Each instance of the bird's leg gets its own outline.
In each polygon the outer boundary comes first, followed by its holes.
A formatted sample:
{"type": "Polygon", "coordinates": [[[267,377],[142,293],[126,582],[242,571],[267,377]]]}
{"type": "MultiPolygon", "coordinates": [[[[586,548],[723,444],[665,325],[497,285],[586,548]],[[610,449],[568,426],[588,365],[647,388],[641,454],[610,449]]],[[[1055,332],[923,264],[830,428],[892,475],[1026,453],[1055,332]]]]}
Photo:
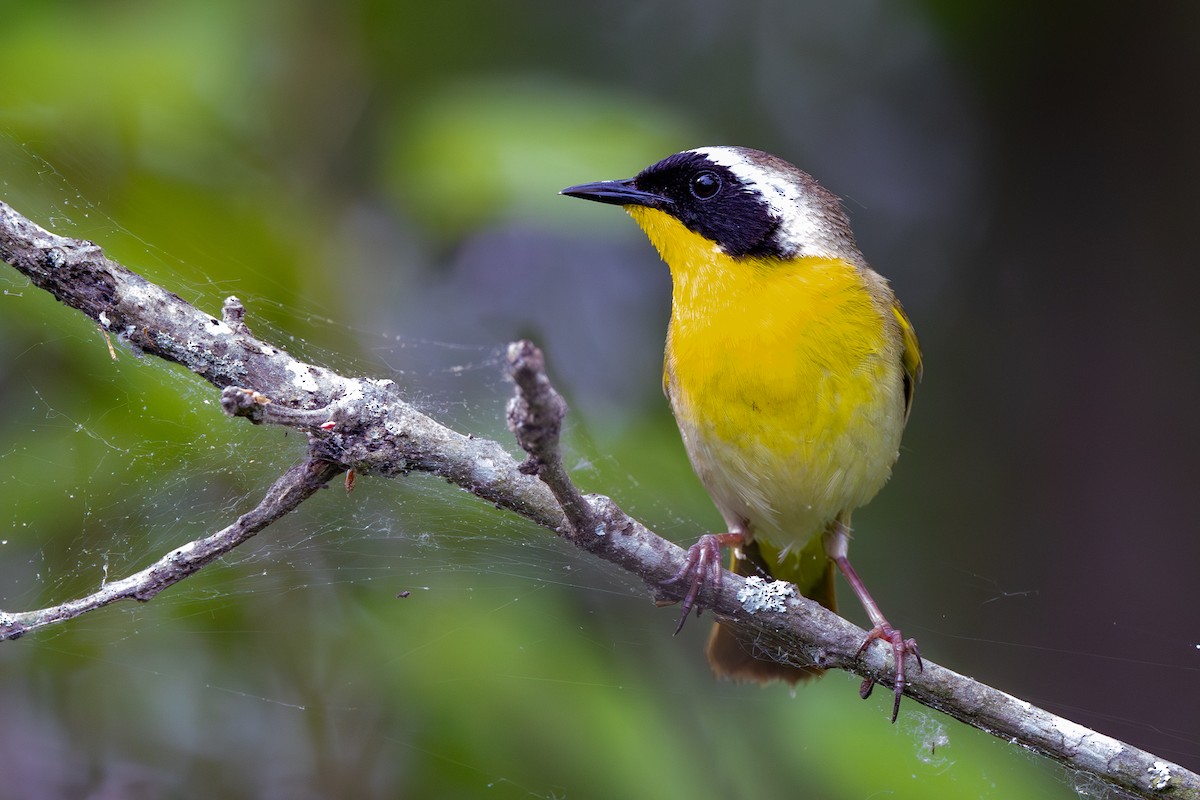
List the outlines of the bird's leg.
{"type": "MultiPolygon", "coordinates": [[[[680,632],[706,580],[710,580],[714,589],[719,590],[722,582],[721,549],[727,546],[740,546],[745,540],[745,535],[742,531],[720,534],[705,534],[688,549],[685,564],[672,576],[661,583],[662,586],[686,580],[688,585],[688,590],[682,602],[682,612],[674,634],[680,632]]],[[[697,607],[697,617],[701,613],[697,607]]]]}
{"type": "MultiPolygon", "coordinates": [[[[856,654],[859,659],[873,641],[882,640],[891,645],[895,667],[894,701],[891,719],[894,724],[897,718],[899,707],[905,684],[905,656],[910,652],[915,656],[918,669],[924,668],[915,639],[904,639],[900,631],[890,625],[849,561],[847,554],[849,531],[847,523],[840,519],[835,521],[825,535],[824,542],[827,554],[840,570],[866,611],[873,625],[856,654]]],[[[875,682],[872,678],[865,678],[860,687],[860,696],[864,699],[869,697],[875,682]]]]}

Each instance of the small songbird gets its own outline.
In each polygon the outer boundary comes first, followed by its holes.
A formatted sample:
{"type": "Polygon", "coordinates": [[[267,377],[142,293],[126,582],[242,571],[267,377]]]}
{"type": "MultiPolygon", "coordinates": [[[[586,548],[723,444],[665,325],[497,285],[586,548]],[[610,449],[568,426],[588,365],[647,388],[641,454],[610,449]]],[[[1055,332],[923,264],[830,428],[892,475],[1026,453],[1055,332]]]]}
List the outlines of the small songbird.
{"type": "MultiPolygon", "coordinates": [[[[780,158],[749,148],[724,146],[685,150],[648,167],[633,178],[572,186],[561,194],[624,207],[644,231],[670,269],[673,291],[662,381],[693,468],[724,518],[728,533],[703,535],[689,550],[685,568],[667,582],[687,585],[679,626],[684,623],[705,581],[720,582],[720,548],[733,548],[733,571],[743,575],[768,574],[794,582],[804,595],[835,611],[833,565],[837,566],[865,608],[873,625],[858,654],[877,638],[891,645],[895,666],[893,721],[905,686],[905,655],[911,652],[920,667],[918,647],[890,625],[847,559],[851,512],[869,501],[889,478],[923,365],[915,330],[885,279],[869,267],[856,243],[840,201],[807,174],[780,158]]],[[[708,657],[717,674],[736,679],[797,681],[822,671],[776,662],[719,622],[709,640],[708,657]]],[[[868,678],[860,692],[866,697],[874,683],[868,678]]]]}

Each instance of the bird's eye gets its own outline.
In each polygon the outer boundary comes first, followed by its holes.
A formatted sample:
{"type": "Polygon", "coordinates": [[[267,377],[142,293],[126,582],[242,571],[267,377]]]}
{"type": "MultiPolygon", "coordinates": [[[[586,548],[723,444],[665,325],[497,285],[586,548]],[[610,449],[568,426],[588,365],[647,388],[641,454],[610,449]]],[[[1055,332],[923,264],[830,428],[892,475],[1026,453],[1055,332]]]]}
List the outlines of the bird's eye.
{"type": "Polygon", "coordinates": [[[719,177],[716,173],[709,171],[703,171],[694,176],[691,180],[690,187],[691,192],[697,199],[704,200],[710,199],[717,194],[721,187],[721,181],[719,177]]]}

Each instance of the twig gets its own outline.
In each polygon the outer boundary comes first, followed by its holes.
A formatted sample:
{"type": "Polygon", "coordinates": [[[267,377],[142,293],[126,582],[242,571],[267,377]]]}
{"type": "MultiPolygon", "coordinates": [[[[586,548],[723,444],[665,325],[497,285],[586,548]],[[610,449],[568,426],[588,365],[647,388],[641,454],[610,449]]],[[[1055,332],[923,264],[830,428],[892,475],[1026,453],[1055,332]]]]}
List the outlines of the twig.
{"type": "Polygon", "coordinates": [[[145,569],[120,580],[106,583],[90,595],[38,610],[14,613],[0,612],[0,640],[15,639],[38,628],[70,619],[121,600],[149,601],[165,589],[184,579],[238,546],[275,521],[286,515],[338,474],[340,468],[326,462],[309,460],[292,467],[279,478],[256,507],[238,518],[233,524],[207,537],[195,540],[173,550],[145,569]]]}
{"type": "MultiPolygon", "coordinates": [[[[351,378],[302,362],[251,335],[235,297],[227,301],[221,319],[213,318],[105,257],[95,244],[52,235],[0,202],[0,257],[65,303],[106,324],[127,345],[182,364],[222,389],[223,408],[256,422],[290,425],[309,435],[311,455],[304,487],[322,484],[344,468],[393,478],[416,470],[435,474],[497,506],[513,511],[641,577],[655,599],[679,599],[660,585],[682,565],[685,552],[626,515],[607,497],[579,495],[563,467],[557,441],[566,407],[545,375],[541,354],[526,342],[510,347],[510,364],[519,395],[510,408],[509,421],[530,458],[521,466],[497,442],[461,435],[404,404],[390,381],[351,378]]],[[[1033,706],[926,660],[924,671],[910,681],[905,693],[921,703],[1141,797],[1200,798],[1200,775],[1033,706]]],[[[865,632],[799,595],[773,608],[750,612],[742,606],[748,583],[739,576],[725,572],[720,589],[705,588],[698,602],[760,644],[763,653],[784,661],[844,669],[889,685],[891,672],[884,648],[871,649],[861,661],[855,657],[865,632]]],[[[163,566],[174,570],[179,553],[187,554],[209,538],[174,551],[140,576],[163,566]]],[[[0,612],[0,620],[9,624],[28,619],[23,615],[0,612]]],[[[203,562],[188,558],[193,573],[203,562]]],[[[50,613],[41,624],[64,618],[50,613]]],[[[271,504],[286,513],[284,501],[271,504]]]]}
{"type": "Polygon", "coordinates": [[[509,429],[529,456],[518,468],[522,473],[539,476],[552,492],[565,514],[570,527],[569,538],[580,547],[591,550],[597,533],[589,505],[570,479],[563,463],[559,446],[562,423],[568,409],[565,401],[552,386],[546,374],[543,353],[530,342],[523,340],[509,345],[507,352],[509,372],[519,390],[507,405],[507,421],[509,429]]]}

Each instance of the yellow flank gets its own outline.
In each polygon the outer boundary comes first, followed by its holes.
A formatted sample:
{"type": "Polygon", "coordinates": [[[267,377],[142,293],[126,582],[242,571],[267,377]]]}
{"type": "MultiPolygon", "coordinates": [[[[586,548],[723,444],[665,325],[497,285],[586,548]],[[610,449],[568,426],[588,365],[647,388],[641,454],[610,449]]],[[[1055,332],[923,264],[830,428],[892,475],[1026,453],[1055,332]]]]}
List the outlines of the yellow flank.
{"type": "MultiPolygon", "coordinates": [[[[834,258],[731,258],[666,213],[638,205],[627,207],[671,269],[674,289],[663,380],[693,465],[731,530],[764,540],[781,558],[806,548],[831,522],[870,500],[886,481],[896,459],[907,410],[906,379],[920,373],[920,356],[910,327],[885,280],[867,268],[834,258]]],[[[829,563],[809,547],[822,575],[829,563]]]]}

